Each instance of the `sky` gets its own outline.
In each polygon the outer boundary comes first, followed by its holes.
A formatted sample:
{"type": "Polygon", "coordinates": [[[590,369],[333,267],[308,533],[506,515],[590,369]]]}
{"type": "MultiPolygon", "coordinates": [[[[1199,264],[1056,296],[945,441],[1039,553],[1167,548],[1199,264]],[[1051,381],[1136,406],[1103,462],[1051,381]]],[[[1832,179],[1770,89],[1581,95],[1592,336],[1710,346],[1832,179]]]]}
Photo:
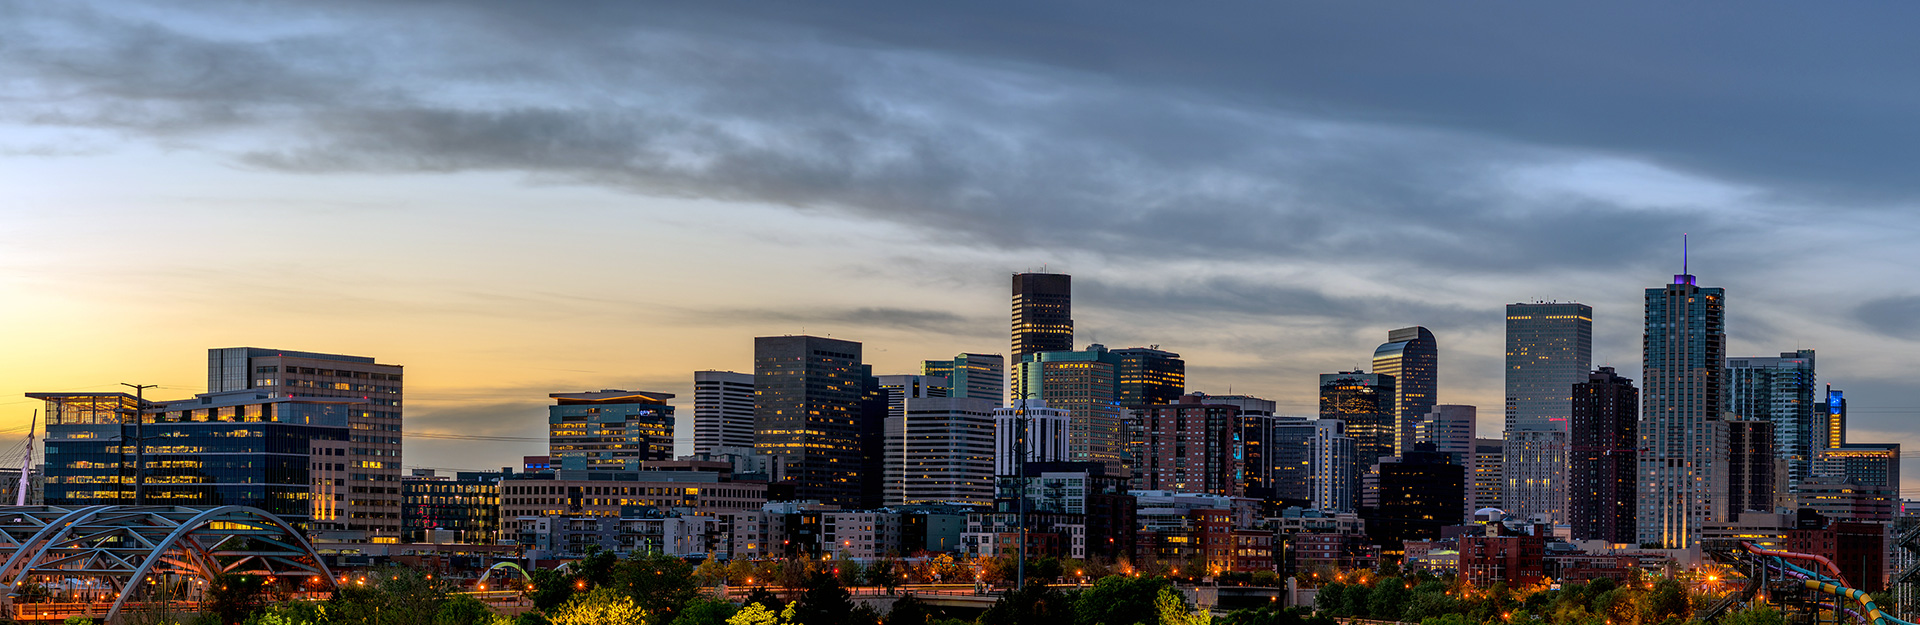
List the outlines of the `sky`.
{"type": "MultiPolygon", "coordinates": [[[[1441,345],[1439,402],[1480,406],[1481,436],[1500,431],[1504,304],[1575,300],[1595,307],[1595,362],[1638,380],[1643,291],[1680,273],[1682,232],[1701,285],[1726,287],[1731,357],[1816,348],[1820,380],[1848,392],[1854,441],[1919,445],[1920,270],[1910,241],[1920,229],[1920,81],[1912,79],[1914,5],[1412,3],[846,2],[42,2],[0,2],[0,433],[19,437],[38,404],[21,394],[155,384],[151,396],[180,399],[205,390],[204,349],[242,345],[362,355],[407,367],[407,467],[485,470],[543,453],[546,393],[611,388],[675,393],[689,450],[692,370],[750,370],[753,336],[806,333],[860,341],[877,373],[914,373],[920,360],[1008,350],[1008,274],[1042,269],[1073,274],[1078,345],[1155,346],[1184,355],[1191,389],[1272,397],[1286,414],[1313,414],[1317,374],[1366,366],[1389,329],[1423,324],[1441,345]]],[[[1907,462],[1908,496],[1920,497],[1920,463],[1907,462]]]]}

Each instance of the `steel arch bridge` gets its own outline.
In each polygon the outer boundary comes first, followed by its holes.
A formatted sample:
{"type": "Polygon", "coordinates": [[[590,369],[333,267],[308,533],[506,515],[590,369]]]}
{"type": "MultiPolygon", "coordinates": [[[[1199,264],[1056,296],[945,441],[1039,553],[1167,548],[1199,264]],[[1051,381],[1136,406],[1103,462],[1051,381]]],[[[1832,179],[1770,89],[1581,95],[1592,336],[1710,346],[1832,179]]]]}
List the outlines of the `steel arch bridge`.
{"type": "Polygon", "coordinates": [[[28,589],[78,585],[90,589],[89,596],[67,608],[77,615],[103,617],[111,623],[136,595],[149,594],[164,581],[187,580],[183,593],[188,601],[198,600],[215,577],[228,573],[283,578],[305,592],[337,589],[333,576],[300,531],[270,513],[252,507],[96,506],[0,506],[0,589],[11,614],[32,603],[28,589]]]}

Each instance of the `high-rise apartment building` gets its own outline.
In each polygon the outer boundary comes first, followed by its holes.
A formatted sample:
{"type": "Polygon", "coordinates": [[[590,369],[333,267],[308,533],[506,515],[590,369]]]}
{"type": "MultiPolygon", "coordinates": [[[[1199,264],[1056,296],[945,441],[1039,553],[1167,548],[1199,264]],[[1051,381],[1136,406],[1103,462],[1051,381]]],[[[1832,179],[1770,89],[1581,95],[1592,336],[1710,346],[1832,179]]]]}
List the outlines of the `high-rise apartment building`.
{"type": "Polygon", "coordinates": [[[1082,351],[1059,351],[1028,354],[1015,368],[1012,405],[1023,398],[1041,400],[1049,407],[1067,410],[1071,416],[1069,434],[1070,462],[1099,462],[1106,466],[1107,475],[1125,477],[1124,464],[1128,435],[1124,427],[1118,392],[1121,357],[1094,343],[1082,351]]]}
{"type": "Polygon", "coordinates": [[[1505,475],[1503,465],[1505,459],[1503,438],[1476,438],[1474,442],[1474,452],[1470,467],[1469,503],[1463,518],[1471,520],[1474,511],[1487,508],[1499,509],[1502,504],[1505,475]]]}
{"type": "Polygon", "coordinates": [[[1728,444],[1726,462],[1726,514],[1733,518],[1744,512],[1772,512],[1779,495],[1774,470],[1776,459],[1774,422],[1755,419],[1734,418],[1724,422],[1728,433],[1728,444]]]}
{"type": "Polygon", "coordinates": [[[1345,425],[1341,420],[1324,418],[1310,422],[1314,425],[1314,437],[1311,443],[1311,464],[1310,468],[1311,498],[1313,507],[1324,512],[1350,512],[1354,510],[1356,482],[1353,471],[1354,466],[1355,440],[1343,434],[1345,425]]]}
{"type": "MultiPolygon", "coordinates": [[[[1239,474],[1233,479],[1241,484],[1245,496],[1256,498],[1271,498],[1275,496],[1274,472],[1280,462],[1277,453],[1274,429],[1283,419],[1273,415],[1278,403],[1273,401],[1246,395],[1211,395],[1199,392],[1192,392],[1203,403],[1234,406],[1239,412],[1234,447],[1239,466],[1239,474]]],[[[1296,460],[1304,462],[1307,456],[1305,447],[1299,449],[1296,460]]],[[[1304,421],[1303,417],[1290,419],[1304,421]]],[[[1312,437],[1310,433],[1302,441],[1312,437]]]]}
{"type": "Polygon", "coordinates": [[[1574,302],[1513,303],[1506,306],[1505,405],[1503,510],[1525,519],[1542,514],[1556,522],[1566,522],[1568,485],[1566,481],[1569,424],[1572,387],[1587,382],[1591,361],[1592,307],[1574,302]]]}
{"type": "Polygon", "coordinates": [[[665,402],[674,396],[669,393],[607,389],[599,391],[548,394],[556,402],[548,408],[550,461],[557,469],[599,471],[639,471],[643,461],[673,460],[674,407],[665,402]]]}
{"type": "Polygon", "coordinates": [[[377,363],[374,358],[250,347],[208,349],[208,393],[253,389],[267,391],[282,397],[348,399],[349,446],[343,487],[346,497],[338,521],[314,521],[315,530],[348,532],[337,537],[399,540],[403,532],[402,442],[403,430],[403,367],[377,363]]]}
{"type": "Polygon", "coordinates": [[[1816,428],[1816,412],[1820,407],[1816,397],[1815,351],[1810,349],[1781,353],[1779,357],[1728,357],[1728,383],[1729,392],[1728,411],[1744,419],[1768,421],[1773,424],[1773,450],[1787,462],[1788,474],[1781,477],[1789,491],[1810,474],[1812,462],[1821,446],[1816,428]]]}
{"type": "Polygon", "coordinates": [[[1354,465],[1350,472],[1352,495],[1348,505],[1357,505],[1360,498],[1361,482],[1368,468],[1378,463],[1381,458],[1395,455],[1395,444],[1398,437],[1398,427],[1394,409],[1396,381],[1391,375],[1353,371],[1320,375],[1320,419],[1342,421],[1344,436],[1352,440],[1353,452],[1351,459],[1354,465]]]}
{"type": "Polygon", "coordinates": [[[725,371],[695,371],[694,376],[694,450],[696,454],[710,454],[721,448],[752,449],[754,439],[754,375],[725,371]]]}
{"type": "Polygon", "coordinates": [[[1160,350],[1155,346],[1144,348],[1130,348],[1115,350],[1111,352],[1120,358],[1118,389],[1119,395],[1118,400],[1123,409],[1149,405],[1162,405],[1177,402],[1185,392],[1185,366],[1178,354],[1160,350]]]}
{"type": "Polygon", "coordinates": [[[1572,387],[1568,481],[1570,489],[1568,517],[1574,539],[1599,539],[1615,544],[1635,542],[1639,399],[1631,380],[1617,375],[1612,367],[1603,367],[1590,375],[1588,381],[1572,387]]]}
{"type": "Polygon", "coordinates": [[[1395,435],[1393,451],[1396,455],[1408,450],[1411,444],[1414,424],[1433,409],[1437,401],[1437,345],[1434,335],[1424,327],[1416,326],[1389,331],[1388,342],[1379,346],[1374,353],[1372,365],[1376,374],[1391,376],[1395,381],[1393,404],[1395,435]]]}
{"type": "Polygon", "coordinates": [[[1434,451],[1448,454],[1454,463],[1463,466],[1468,465],[1473,454],[1477,428],[1477,407],[1469,405],[1438,405],[1414,424],[1414,444],[1424,443],[1433,445],[1434,451]]]}
{"type": "Polygon", "coordinates": [[[904,414],[906,401],[912,399],[951,398],[951,389],[946,378],[922,375],[896,375],[875,376],[875,382],[886,404],[887,417],[891,418],[904,414]]]}
{"type": "Polygon", "coordinates": [[[867,481],[880,482],[879,476],[864,476],[865,456],[883,457],[883,450],[866,448],[865,431],[873,425],[865,421],[873,417],[863,405],[868,388],[867,369],[861,364],[861,343],[829,338],[802,335],[755,338],[755,452],[771,457],[769,481],[792,489],[795,498],[848,508],[864,507],[867,494],[862,491],[867,481]]]}
{"type": "Polygon", "coordinates": [[[1070,414],[1067,410],[1048,407],[1043,400],[1030,400],[994,410],[995,435],[995,476],[1019,476],[1018,459],[1024,454],[1027,464],[1066,462],[1070,455],[1068,446],[1070,414]]]}
{"type": "Polygon", "coordinates": [[[1001,402],[1006,395],[1006,360],[998,354],[960,353],[950,360],[923,360],[921,375],[947,378],[951,397],[982,399],[1001,402]]]}
{"type": "Polygon", "coordinates": [[[1671,548],[1686,548],[1698,543],[1704,523],[1725,518],[1725,466],[1717,461],[1725,451],[1723,416],[1727,396],[1724,288],[1698,286],[1691,274],[1676,275],[1669,286],[1646,289],[1643,361],[1643,381],[1637,525],[1640,544],[1652,543],[1671,548]]]}
{"type": "Polygon", "coordinates": [[[1071,312],[1071,276],[1064,274],[1038,273],[1020,273],[1012,275],[1012,358],[1016,363],[1031,354],[1043,352],[1073,351],[1073,324],[1071,312]]]}
{"type": "Polygon", "coordinates": [[[1204,395],[1186,395],[1174,404],[1139,407],[1131,455],[1133,488],[1137,490],[1162,490],[1232,496],[1242,496],[1244,487],[1242,468],[1244,453],[1239,447],[1240,410],[1234,405],[1207,403],[1204,395]]]}
{"type": "Polygon", "coordinates": [[[998,403],[996,399],[923,396],[904,398],[900,414],[888,416],[886,422],[885,504],[889,506],[940,503],[956,503],[968,505],[992,505],[995,452],[994,410],[998,403]]]}

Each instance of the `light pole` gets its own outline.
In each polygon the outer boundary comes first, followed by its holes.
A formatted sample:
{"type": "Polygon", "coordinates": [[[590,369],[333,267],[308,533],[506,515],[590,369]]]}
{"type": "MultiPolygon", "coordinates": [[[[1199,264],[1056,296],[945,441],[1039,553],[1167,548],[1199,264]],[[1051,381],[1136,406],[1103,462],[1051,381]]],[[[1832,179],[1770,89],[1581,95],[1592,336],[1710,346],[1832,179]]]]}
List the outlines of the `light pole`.
{"type": "Polygon", "coordinates": [[[143,396],[144,388],[151,388],[158,385],[140,385],[125,383],[120,383],[136,390],[136,406],[134,414],[135,463],[134,472],[134,505],[144,505],[144,452],[145,438],[143,432],[145,402],[143,396]]]}
{"type": "Polygon", "coordinates": [[[1027,446],[1028,431],[1027,400],[1031,395],[1030,391],[1022,394],[1015,413],[1017,525],[1019,530],[1019,540],[1015,590],[1022,590],[1024,586],[1024,566],[1027,553],[1026,487],[1027,483],[1026,464],[1028,455],[1027,446]]]}

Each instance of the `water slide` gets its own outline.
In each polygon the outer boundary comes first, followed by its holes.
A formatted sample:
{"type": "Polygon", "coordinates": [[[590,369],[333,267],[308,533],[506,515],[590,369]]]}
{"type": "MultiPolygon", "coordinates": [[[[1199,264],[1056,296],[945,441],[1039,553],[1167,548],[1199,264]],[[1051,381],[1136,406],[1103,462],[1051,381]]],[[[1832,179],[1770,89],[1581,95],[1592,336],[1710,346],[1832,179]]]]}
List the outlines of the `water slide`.
{"type": "Polygon", "coordinates": [[[1845,578],[1829,559],[1816,555],[1763,549],[1743,541],[1742,546],[1756,557],[1756,562],[1783,581],[1791,579],[1804,587],[1827,596],[1833,601],[1825,606],[1846,613],[1858,622],[1874,625],[1915,625],[1882,612],[1868,593],[1848,587],[1845,578]],[[1807,563],[1809,567],[1798,566],[1795,562],[1807,563]]]}

